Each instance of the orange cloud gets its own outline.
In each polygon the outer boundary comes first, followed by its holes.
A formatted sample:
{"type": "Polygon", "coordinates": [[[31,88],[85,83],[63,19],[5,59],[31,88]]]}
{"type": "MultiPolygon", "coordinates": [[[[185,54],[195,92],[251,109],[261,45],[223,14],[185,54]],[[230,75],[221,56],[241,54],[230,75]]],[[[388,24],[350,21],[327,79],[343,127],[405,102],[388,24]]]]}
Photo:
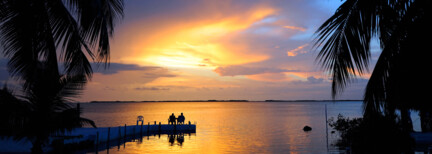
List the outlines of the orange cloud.
{"type": "Polygon", "coordinates": [[[195,76],[197,75],[192,76],[186,75],[187,76],[183,76],[174,78],[159,78],[153,81],[141,86],[152,87],[180,87],[195,88],[193,89],[205,87],[208,88],[226,88],[239,87],[238,85],[232,82],[228,81],[222,81],[214,78],[210,78],[201,76],[195,76]]]}
{"type": "Polygon", "coordinates": [[[282,26],[285,28],[295,30],[302,31],[302,32],[306,31],[306,28],[293,26],[282,26]]]}
{"type": "MultiPolygon", "coordinates": [[[[234,14],[226,17],[213,19],[194,20],[185,22],[183,21],[171,21],[163,26],[132,32],[126,31],[123,37],[133,37],[133,42],[124,42],[122,50],[130,50],[124,53],[119,61],[144,65],[150,65],[166,67],[199,68],[206,68],[213,69],[219,66],[236,65],[264,61],[270,57],[266,54],[254,52],[249,45],[234,43],[226,41],[233,33],[240,32],[248,28],[254,23],[259,21],[268,16],[275,14],[276,10],[272,8],[259,6],[250,10],[234,14]]],[[[131,25],[128,29],[139,30],[140,23],[131,25]]]]}
{"type": "Polygon", "coordinates": [[[292,50],[287,51],[287,55],[291,57],[296,56],[299,54],[303,54],[308,52],[304,50],[303,50],[307,45],[308,47],[308,44],[304,44],[304,45],[298,47],[292,50]]]}
{"type": "Polygon", "coordinates": [[[299,70],[294,70],[284,69],[269,67],[250,67],[244,66],[238,65],[240,66],[231,65],[233,66],[222,67],[218,67],[214,70],[213,71],[217,73],[221,76],[229,76],[246,75],[250,75],[268,73],[273,73],[292,72],[299,72],[299,70]]]}
{"type": "Polygon", "coordinates": [[[321,73],[309,72],[268,72],[266,73],[257,74],[249,75],[245,75],[246,78],[258,81],[273,82],[306,82],[310,80],[312,76],[315,79],[323,79],[323,76],[319,74],[321,73]]]}
{"type": "Polygon", "coordinates": [[[283,73],[262,73],[264,74],[247,75],[245,76],[248,78],[254,80],[260,81],[273,82],[277,82],[293,80],[291,78],[287,76],[283,73]]]}

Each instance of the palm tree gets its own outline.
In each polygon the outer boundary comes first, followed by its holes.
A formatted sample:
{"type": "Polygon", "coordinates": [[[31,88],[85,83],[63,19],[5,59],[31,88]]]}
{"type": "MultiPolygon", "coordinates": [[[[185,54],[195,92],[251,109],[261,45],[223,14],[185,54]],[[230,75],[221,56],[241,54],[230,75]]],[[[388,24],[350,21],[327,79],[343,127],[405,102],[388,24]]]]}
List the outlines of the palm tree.
{"type": "Polygon", "coordinates": [[[422,121],[422,131],[432,131],[432,120],[431,116],[432,110],[432,105],[426,102],[429,90],[423,90],[426,82],[423,72],[428,69],[431,65],[427,56],[429,37],[431,33],[431,24],[427,21],[431,19],[431,12],[428,7],[432,2],[425,0],[346,0],[337,10],[317,31],[317,37],[316,44],[320,49],[317,60],[321,63],[325,69],[331,72],[332,80],[332,95],[334,99],[356,76],[364,74],[368,69],[369,62],[371,58],[370,45],[371,41],[375,38],[379,39],[380,45],[382,51],[367,85],[364,97],[364,116],[368,117],[376,114],[380,114],[391,117],[398,118],[396,111],[400,110],[400,119],[404,129],[408,130],[412,130],[412,126],[409,111],[411,109],[419,110],[422,121]]]}
{"type": "Polygon", "coordinates": [[[32,153],[42,153],[42,147],[47,143],[50,136],[60,135],[75,128],[88,124],[96,127],[93,121],[80,117],[80,108],[74,108],[67,104],[74,97],[79,94],[86,82],[86,78],[83,76],[79,77],[79,76],[72,77],[64,75],[62,76],[53,76],[46,67],[39,65],[34,78],[38,80],[32,84],[24,91],[22,96],[15,94],[5,86],[0,92],[0,136],[7,137],[11,137],[16,140],[28,139],[33,144],[32,153]]]}
{"type": "Polygon", "coordinates": [[[99,62],[108,63],[110,50],[109,38],[113,36],[115,22],[123,16],[123,0],[0,0],[0,40],[4,55],[9,58],[8,67],[12,76],[23,82],[22,91],[23,96],[15,95],[5,87],[0,92],[0,136],[12,137],[16,139],[29,139],[33,144],[32,153],[42,153],[42,147],[47,141],[49,136],[61,134],[74,128],[89,124],[95,126],[92,121],[80,117],[80,109],[70,107],[67,103],[78,94],[92,74],[90,59],[99,62]],[[64,65],[65,70],[59,70],[59,63],[64,65]]]}
{"type": "MultiPolygon", "coordinates": [[[[65,72],[67,76],[83,75],[90,79],[92,74],[92,70],[89,59],[95,60],[99,62],[109,62],[110,45],[109,38],[113,35],[115,22],[123,16],[123,0],[0,0],[0,40],[2,44],[4,55],[10,59],[8,63],[9,69],[12,75],[20,79],[24,79],[25,83],[30,83],[36,66],[38,62],[43,62],[55,73],[59,74],[58,65],[59,62],[64,64],[65,72]]],[[[25,84],[26,89],[29,84],[25,84]]]]}

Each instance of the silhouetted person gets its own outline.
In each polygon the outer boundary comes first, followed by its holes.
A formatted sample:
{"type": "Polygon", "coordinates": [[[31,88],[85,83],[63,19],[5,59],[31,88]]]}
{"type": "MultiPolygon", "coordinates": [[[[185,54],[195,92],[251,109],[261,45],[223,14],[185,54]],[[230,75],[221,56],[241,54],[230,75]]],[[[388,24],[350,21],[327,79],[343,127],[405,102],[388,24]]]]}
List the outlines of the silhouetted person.
{"type": "Polygon", "coordinates": [[[178,116],[177,121],[178,124],[184,124],[185,118],[182,112],[181,115],[178,116]]]}
{"type": "Polygon", "coordinates": [[[172,114],[169,118],[168,120],[168,124],[174,124],[172,125],[176,124],[176,118],[173,112],[172,114]]]}

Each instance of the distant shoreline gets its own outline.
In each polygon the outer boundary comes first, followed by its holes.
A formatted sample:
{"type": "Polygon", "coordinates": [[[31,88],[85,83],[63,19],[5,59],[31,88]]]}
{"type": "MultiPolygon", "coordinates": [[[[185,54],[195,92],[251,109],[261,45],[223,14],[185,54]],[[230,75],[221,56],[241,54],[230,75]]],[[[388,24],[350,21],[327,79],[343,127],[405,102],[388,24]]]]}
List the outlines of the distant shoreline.
{"type": "Polygon", "coordinates": [[[241,100],[166,100],[162,101],[91,101],[87,103],[139,103],[158,102],[332,102],[349,101],[364,101],[362,100],[269,100],[259,101],[241,100]]]}

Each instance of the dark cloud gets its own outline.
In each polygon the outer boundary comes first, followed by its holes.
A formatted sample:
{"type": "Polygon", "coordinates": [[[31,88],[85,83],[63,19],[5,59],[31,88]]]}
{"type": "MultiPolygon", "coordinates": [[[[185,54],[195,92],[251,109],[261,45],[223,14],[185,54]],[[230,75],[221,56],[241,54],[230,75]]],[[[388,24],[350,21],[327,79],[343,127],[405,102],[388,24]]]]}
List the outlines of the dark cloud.
{"type": "Polygon", "coordinates": [[[241,66],[237,65],[239,66],[231,66],[223,67],[219,67],[214,70],[214,72],[218,73],[221,76],[227,76],[246,75],[250,75],[266,73],[272,73],[291,72],[299,72],[299,70],[291,70],[275,68],[257,67],[251,67],[241,66]]]}
{"type": "Polygon", "coordinates": [[[307,82],[314,84],[318,84],[323,82],[325,80],[322,78],[316,78],[312,76],[307,78],[307,82]]]}
{"type": "Polygon", "coordinates": [[[322,78],[316,78],[312,76],[309,77],[308,76],[306,81],[302,81],[298,80],[297,81],[293,81],[293,83],[298,84],[320,84],[325,82],[326,81],[322,78]]]}
{"type": "MultiPolygon", "coordinates": [[[[106,69],[103,64],[93,63],[92,64],[93,72],[96,73],[100,73],[105,75],[109,75],[118,73],[121,71],[149,71],[145,73],[143,73],[143,77],[163,76],[164,77],[174,77],[177,75],[164,73],[160,74],[160,72],[166,72],[165,68],[152,66],[141,66],[133,64],[132,64],[110,63],[106,69]]],[[[9,79],[9,75],[7,67],[8,60],[3,58],[0,58],[0,81],[5,81],[9,79]]],[[[62,67],[59,69],[63,69],[63,65],[62,67]]]]}
{"type": "Polygon", "coordinates": [[[147,66],[141,66],[133,64],[128,64],[114,63],[110,63],[108,67],[106,69],[103,64],[99,64],[93,63],[92,66],[94,73],[99,73],[107,75],[119,73],[121,71],[145,71],[152,70],[161,69],[161,67],[147,66]]]}
{"type": "Polygon", "coordinates": [[[134,89],[136,90],[151,91],[161,91],[170,90],[170,88],[162,87],[138,87],[134,89]]]}
{"type": "Polygon", "coordinates": [[[355,78],[354,80],[353,78],[353,83],[356,84],[367,84],[369,81],[369,79],[361,78],[355,78]]]}

